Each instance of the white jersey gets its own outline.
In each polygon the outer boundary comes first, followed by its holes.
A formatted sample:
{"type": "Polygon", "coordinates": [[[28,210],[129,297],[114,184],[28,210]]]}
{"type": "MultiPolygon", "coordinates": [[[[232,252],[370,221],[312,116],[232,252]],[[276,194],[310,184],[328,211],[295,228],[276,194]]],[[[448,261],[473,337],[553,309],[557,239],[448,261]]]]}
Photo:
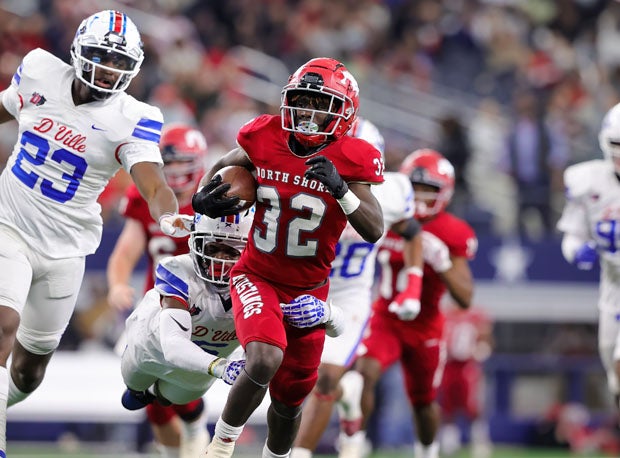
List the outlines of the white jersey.
{"type": "Polygon", "coordinates": [[[564,174],[564,180],[567,192],[567,201],[557,227],[560,231],[578,237],[584,241],[591,240],[595,241],[599,251],[601,270],[599,309],[620,311],[620,182],[616,176],[611,162],[604,160],[592,160],[568,167],[564,174]]]}
{"type": "MultiPolygon", "coordinates": [[[[330,278],[329,299],[342,308],[347,319],[347,325],[343,334],[339,337],[326,339],[321,362],[344,366],[351,362],[371,312],[371,291],[374,279],[376,257],[381,239],[375,244],[365,241],[348,223],[336,246],[336,256],[332,263],[330,278]]],[[[394,172],[385,172],[383,184],[370,187],[381,206],[384,220],[385,233],[395,223],[412,217],[414,213],[414,192],[408,177],[403,174],[394,172]]]]}
{"type": "Polygon", "coordinates": [[[18,138],[11,156],[0,178],[0,222],[17,230],[29,245],[49,258],[63,258],[81,256],[93,253],[100,243],[102,228],[101,209],[97,199],[111,178],[121,166],[128,171],[138,162],[163,163],[158,146],[163,120],[161,111],[156,107],[140,102],[123,92],[113,95],[106,100],[77,105],[73,103],[71,88],[75,77],[74,68],[44,50],[37,49],[27,54],[13,77],[11,84],[2,94],[2,104],[19,123],[18,138]]]}
{"type": "MultiPolygon", "coordinates": [[[[365,241],[348,223],[339,240],[336,250],[336,256],[332,263],[332,269],[330,275],[330,291],[345,289],[355,289],[362,288],[368,290],[373,281],[375,266],[375,262],[379,241],[375,244],[365,241]]],[[[384,177],[384,183],[380,185],[371,187],[371,191],[378,201],[382,208],[384,223],[384,235],[395,222],[411,218],[414,212],[413,188],[407,176],[397,172],[385,172],[384,177]]]]}
{"type": "Polygon", "coordinates": [[[164,259],[157,265],[155,287],[147,293],[127,320],[128,339],[134,340],[131,346],[139,348],[146,359],[165,361],[160,340],[159,319],[161,311],[160,296],[172,297],[187,305],[191,316],[192,328],[191,341],[206,352],[219,357],[227,357],[240,345],[236,335],[229,294],[220,295],[214,286],[197,277],[193,269],[193,262],[189,253],[164,259]]]}

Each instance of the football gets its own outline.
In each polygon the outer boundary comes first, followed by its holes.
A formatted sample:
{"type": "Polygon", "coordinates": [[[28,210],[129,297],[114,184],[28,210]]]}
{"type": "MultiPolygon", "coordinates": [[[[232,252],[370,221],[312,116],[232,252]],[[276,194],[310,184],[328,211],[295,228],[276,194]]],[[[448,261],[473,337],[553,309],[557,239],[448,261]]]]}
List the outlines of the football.
{"type": "Polygon", "coordinates": [[[252,173],[244,167],[240,166],[228,166],[219,170],[215,175],[220,175],[222,178],[222,182],[231,184],[231,188],[225,194],[230,197],[235,196],[240,198],[240,203],[243,207],[244,210],[250,208],[254,203],[256,199],[256,193],[257,183],[252,173]]]}

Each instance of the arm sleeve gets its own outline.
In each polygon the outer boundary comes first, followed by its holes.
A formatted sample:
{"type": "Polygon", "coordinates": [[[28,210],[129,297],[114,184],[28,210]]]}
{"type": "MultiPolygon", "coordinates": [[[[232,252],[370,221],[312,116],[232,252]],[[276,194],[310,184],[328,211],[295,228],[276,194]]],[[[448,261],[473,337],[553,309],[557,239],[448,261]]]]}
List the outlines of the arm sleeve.
{"type": "Polygon", "coordinates": [[[194,372],[204,373],[207,376],[209,366],[217,357],[206,352],[196,345],[191,340],[191,332],[192,328],[191,315],[186,310],[169,308],[171,309],[163,309],[160,315],[160,324],[159,328],[160,336],[160,342],[165,359],[172,366],[194,372]]]}

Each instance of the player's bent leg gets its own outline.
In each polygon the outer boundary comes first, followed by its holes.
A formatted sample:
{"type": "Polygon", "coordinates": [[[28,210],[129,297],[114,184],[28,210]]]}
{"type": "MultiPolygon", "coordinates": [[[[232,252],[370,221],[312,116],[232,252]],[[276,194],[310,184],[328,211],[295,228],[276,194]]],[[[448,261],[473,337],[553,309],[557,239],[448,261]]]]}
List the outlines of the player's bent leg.
{"type": "Polygon", "coordinates": [[[368,357],[360,357],[355,364],[354,369],[362,375],[363,379],[363,386],[361,398],[362,421],[361,428],[365,430],[370,416],[374,410],[375,402],[375,389],[383,371],[381,364],[377,359],[368,357]]]}
{"type": "Polygon", "coordinates": [[[317,447],[321,437],[327,428],[330,421],[334,404],[341,394],[339,382],[346,368],[331,364],[321,364],[317,382],[313,390],[304,403],[300,428],[295,441],[295,445],[291,454],[292,458],[308,458],[317,447]],[[310,453],[304,452],[305,449],[310,453]]]}
{"type": "Polygon", "coordinates": [[[206,408],[203,398],[201,398],[183,405],[173,405],[172,407],[181,420],[181,431],[180,458],[194,458],[204,455],[210,440],[210,436],[207,430],[206,419],[206,408]]]}
{"type": "Polygon", "coordinates": [[[345,421],[341,421],[341,429],[338,440],[339,458],[362,458],[370,452],[366,438],[366,429],[368,420],[374,409],[375,401],[375,389],[382,372],[381,364],[377,359],[370,357],[361,357],[356,362],[353,370],[346,373],[342,378],[340,384],[342,388],[342,397],[340,401],[338,410],[341,416],[345,421]],[[361,416],[361,421],[356,419],[361,416]]]}
{"type": "Polygon", "coordinates": [[[439,406],[434,402],[428,403],[415,403],[413,407],[417,436],[417,440],[415,446],[415,458],[438,458],[439,448],[439,443],[435,440],[438,432],[440,421],[439,406]]]}
{"type": "Polygon", "coordinates": [[[54,352],[52,351],[46,354],[35,354],[27,350],[16,340],[14,346],[10,371],[10,379],[11,383],[8,402],[9,406],[21,401],[31,394],[40,385],[43,380],[47,366],[54,352]]]}
{"type": "Polygon", "coordinates": [[[281,365],[284,354],[280,348],[263,342],[253,341],[246,344],[246,365],[243,371],[236,380],[229,393],[226,404],[223,410],[221,417],[227,424],[237,427],[243,426],[251,415],[261,403],[271,380],[281,365]]]}
{"type": "Polygon", "coordinates": [[[291,447],[296,436],[300,425],[302,408],[301,406],[288,406],[279,401],[273,399],[267,413],[268,435],[266,443],[266,447],[270,453],[280,456],[287,456],[291,451],[291,447]]]}

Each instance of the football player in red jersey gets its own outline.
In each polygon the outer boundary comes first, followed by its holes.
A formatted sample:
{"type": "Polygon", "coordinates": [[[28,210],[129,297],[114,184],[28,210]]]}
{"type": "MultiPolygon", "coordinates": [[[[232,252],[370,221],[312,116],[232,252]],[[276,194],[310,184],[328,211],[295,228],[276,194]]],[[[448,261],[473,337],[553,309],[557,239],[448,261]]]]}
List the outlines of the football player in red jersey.
{"type": "Polygon", "coordinates": [[[424,266],[420,313],[414,320],[404,321],[389,311],[389,306],[402,287],[402,279],[405,274],[402,238],[389,231],[382,244],[378,256],[381,268],[379,296],[373,305],[373,312],[367,330],[367,334],[358,348],[358,358],[354,367],[364,378],[361,406],[363,417],[358,435],[364,437],[367,421],[374,408],[374,391],[381,374],[394,363],[400,362],[403,370],[407,394],[412,405],[417,434],[415,458],[438,458],[439,447],[436,438],[439,425],[439,410],[435,400],[445,361],[445,350],[442,340],[444,318],[439,307],[440,300],[447,289],[460,308],[469,308],[473,292],[473,281],[468,261],[473,258],[477,249],[477,240],[473,230],[467,223],[445,211],[454,191],[454,169],[447,159],[434,150],[423,149],[412,152],[403,162],[399,171],[409,176],[415,191],[416,217],[422,224],[424,266]]]}
{"type": "MultiPolygon", "coordinates": [[[[148,266],[144,291],[154,288],[154,268],[163,257],[189,253],[188,237],[174,238],[164,234],[150,215],[147,205],[135,186],[130,186],[121,204],[121,214],[127,219],[107,264],[108,298],[109,305],[120,311],[129,311],[136,301],[134,289],[130,286],[131,274],[142,256],[146,252],[148,266]]],[[[207,153],[207,143],[202,133],[190,125],[175,123],[164,126],[159,144],[164,164],[164,173],[167,182],[176,195],[182,214],[192,214],[191,199],[205,170],[204,166],[207,153]]],[[[156,402],[148,405],[146,409],[148,420],[163,456],[184,458],[203,453],[209,439],[204,418],[204,403],[202,398],[185,405],[163,406],[156,402]]]]}
{"type": "Polygon", "coordinates": [[[359,103],[359,90],[356,81],[343,64],[331,58],[315,58],[301,66],[289,79],[283,89],[280,116],[261,115],[241,127],[237,137],[238,147],[219,160],[204,178],[202,188],[193,198],[194,210],[212,217],[239,211],[238,198],[224,196],[230,185],[213,178],[216,171],[227,165],[242,165],[255,173],[258,182],[256,212],[248,243],[231,275],[232,297],[237,335],[246,353],[246,367],[231,389],[207,453],[210,458],[229,458],[247,420],[258,406],[269,388],[271,399],[268,415],[269,432],[262,457],[288,457],[300,423],[301,404],[315,384],[325,337],[324,317],[317,317],[317,327],[296,330],[284,322],[280,304],[306,293],[325,301],[328,292],[331,263],[335,256],[335,247],[347,221],[369,242],[376,242],[384,232],[381,207],[371,192],[369,185],[383,183],[383,163],[380,152],[363,140],[346,135],[356,117],[359,103]]]}
{"type": "Polygon", "coordinates": [[[461,432],[457,424],[459,415],[463,415],[469,422],[471,453],[474,458],[491,457],[491,446],[487,424],[482,415],[482,401],[480,397],[484,376],[481,363],[490,356],[493,344],[492,322],[485,312],[476,306],[465,310],[452,304],[444,310],[445,320],[444,339],[446,343],[447,359],[438,395],[439,404],[441,408],[442,426],[441,438],[442,452],[448,456],[457,452],[461,444],[461,432]]]}

